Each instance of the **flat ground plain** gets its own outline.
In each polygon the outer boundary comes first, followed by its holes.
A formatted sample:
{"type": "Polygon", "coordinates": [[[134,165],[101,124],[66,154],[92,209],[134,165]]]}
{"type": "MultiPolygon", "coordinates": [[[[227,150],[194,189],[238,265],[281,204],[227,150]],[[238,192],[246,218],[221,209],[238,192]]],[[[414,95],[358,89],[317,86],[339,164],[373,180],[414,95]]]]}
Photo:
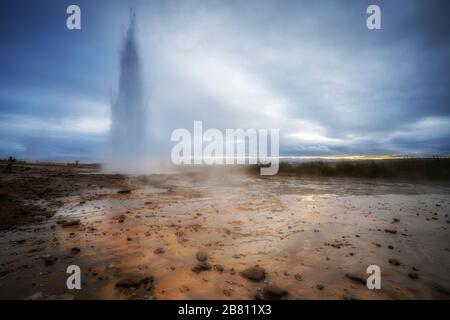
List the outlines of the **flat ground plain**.
{"type": "Polygon", "coordinates": [[[450,218],[450,183],[425,181],[341,178],[308,178],[277,176],[265,178],[254,175],[209,170],[204,172],[140,176],[106,174],[94,166],[39,165],[16,164],[11,174],[0,173],[0,214],[2,218],[0,234],[0,299],[251,299],[265,297],[267,292],[281,295],[281,299],[450,299],[450,218]],[[82,290],[68,290],[66,286],[66,267],[77,264],[81,269],[82,290]],[[377,264],[381,269],[381,290],[368,290],[364,283],[367,277],[366,267],[377,264]],[[243,276],[242,271],[255,266],[265,269],[264,279],[253,281],[243,276]]]}

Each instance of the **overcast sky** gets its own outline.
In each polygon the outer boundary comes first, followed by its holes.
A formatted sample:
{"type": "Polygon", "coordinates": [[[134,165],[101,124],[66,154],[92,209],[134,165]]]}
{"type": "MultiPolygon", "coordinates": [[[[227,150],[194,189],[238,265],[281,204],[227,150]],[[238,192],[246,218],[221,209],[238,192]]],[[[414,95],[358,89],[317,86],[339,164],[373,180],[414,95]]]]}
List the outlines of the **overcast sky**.
{"type": "Polygon", "coordinates": [[[177,128],[193,129],[193,120],[202,120],[206,128],[280,128],[281,154],[310,155],[336,155],[425,154],[450,152],[450,34],[450,1],[376,1],[286,1],[244,0],[236,1],[122,1],[2,0],[0,11],[0,156],[15,155],[20,158],[41,159],[100,159],[107,151],[111,103],[117,95],[120,50],[128,23],[130,7],[136,8],[139,43],[148,109],[148,131],[170,147],[170,133],[177,128]],[[82,12],[82,30],[70,31],[66,28],[66,9],[69,4],[79,4],[82,12]],[[368,30],[366,9],[369,4],[379,4],[382,14],[382,30],[368,30]]]}

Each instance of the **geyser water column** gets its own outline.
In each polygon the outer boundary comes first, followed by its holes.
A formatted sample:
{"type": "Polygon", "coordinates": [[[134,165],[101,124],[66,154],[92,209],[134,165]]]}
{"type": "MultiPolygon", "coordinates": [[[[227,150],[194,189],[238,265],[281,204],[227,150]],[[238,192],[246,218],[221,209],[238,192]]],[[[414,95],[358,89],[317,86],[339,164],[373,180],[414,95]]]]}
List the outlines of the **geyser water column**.
{"type": "Polygon", "coordinates": [[[130,24],[125,37],[123,47],[121,52],[119,90],[117,99],[111,106],[111,149],[114,162],[123,160],[128,163],[131,159],[136,159],[144,157],[148,146],[146,146],[147,137],[146,122],[146,110],[145,110],[143,81],[141,73],[141,68],[136,35],[136,21],[134,12],[130,12],[130,24]]]}

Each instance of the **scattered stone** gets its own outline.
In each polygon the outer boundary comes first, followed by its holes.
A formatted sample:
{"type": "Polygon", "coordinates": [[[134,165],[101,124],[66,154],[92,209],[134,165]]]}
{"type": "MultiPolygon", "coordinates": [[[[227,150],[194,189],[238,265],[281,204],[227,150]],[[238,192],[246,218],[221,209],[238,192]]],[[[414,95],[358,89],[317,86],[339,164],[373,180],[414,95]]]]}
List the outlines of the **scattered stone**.
{"type": "Polygon", "coordinates": [[[325,287],[321,284],[317,284],[316,287],[318,290],[322,291],[324,288],[325,287]]]}
{"type": "Polygon", "coordinates": [[[230,296],[231,294],[231,290],[229,289],[224,289],[223,292],[225,296],[230,296]]]}
{"type": "Polygon", "coordinates": [[[21,239],[17,240],[12,240],[11,242],[12,244],[17,245],[24,244],[26,241],[26,239],[21,239]]]}
{"type": "Polygon", "coordinates": [[[387,233],[396,234],[397,232],[397,230],[389,229],[385,229],[383,230],[387,233]]]}
{"type": "Polygon", "coordinates": [[[76,226],[80,224],[80,219],[73,219],[69,220],[65,220],[61,222],[63,223],[61,223],[63,227],[67,227],[76,226]]]}
{"type": "Polygon", "coordinates": [[[133,191],[129,189],[124,189],[126,190],[121,190],[116,193],[120,194],[129,194],[133,191]]]}
{"type": "Polygon", "coordinates": [[[434,283],[433,286],[435,290],[442,294],[448,296],[446,297],[450,297],[450,288],[442,286],[442,285],[438,283],[434,283]]]}
{"type": "Polygon", "coordinates": [[[351,280],[355,282],[356,283],[364,285],[366,285],[366,280],[359,276],[351,274],[345,274],[346,277],[351,280]]]}
{"type": "Polygon", "coordinates": [[[392,250],[395,248],[391,245],[388,245],[388,248],[392,250]]]}
{"type": "Polygon", "coordinates": [[[224,267],[223,266],[219,264],[215,264],[213,267],[215,271],[222,272],[224,271],[224,267]]]}
{"type": "Polygon", "coordinates": [[[149,291],[154,288],[153,287],[154,279],[152,276],[141,278],[143,277],[135,276],[129,276],[131,277],[124,278],[118,281],[115,286],[118,288],[136,288],[140,287],[141,284],[144,284],[147,291],[149,291]]]}
{"type": "Polygon", "coordinates": [[[126,218],[126,216],[122,214],[123,215],[121,215],[118,217],[118,221],[119,223],[123,223],[126,218]]]}
{"type": "Polygon", "coordinates": [[[152,276],[151,279],[152,280],[146,280],[144,283],[143,281],[144,285],[144,289],[147,291],[152,291],[154,287],[154,280],[152,276]]]}
{"type": "Polygon", "coordinates": [[[298,273],[294,275],[294,277],[297,281],[301,281],[305,278],[299,273],[298,273]]]}
{"type": "Polygon", "coordinates": [[[250,267],[241,272],[241,276],[243,276],[243,277],[253,281],[260,281],[265,279],[266,274],[265,269],[256,265],[257,266],[250,267]]]}
{"type": "Polygon", "coordinates": [[[73,247],[71,250],[71,254],[78,254],[81,250],[81,249],[77,247],[73,247]]]}
{"type": "Polygon", "coordinates": [[[161,247],[160,247],[154,250],[155,255],[156,254],[161,254],[165,253],[165,249],[161,247]]]}
{"type": "Polygon", "coordinates": [[[419,274],[416,272],[410,272],[408,275],[409,278],[414,279],[419,279],[419,274]]]}
{"type": "Polygon", "coordinates": [[[197,252],[196,257],[198,261],[202,262],[207,261],[208,257],[208,256],[207,252],[206,252],[202,250],[201,250],[197,252]]]}
{"type": "Polygon", "coordinates": [[[212,267],[211,266],[208,262],[198,262],[192,269],[192,271],[195,273],[199,273],[203,271],[207,271],[211,270],[212,267]]]}
{"type": "Polygon", "coordinates": [[[400,264],[400,263],[397,259],[391,258],[389,259],[389,263],[395,266],[399,266],[400,264]]]}
{"type": "Polygon", "coordinates": [[[392,223],[398,223],[401,221],[397,218],[393,218],[392,223]]]}
{"type": "Polygon", "coordinates": [[[43,260],[44,260],[44,261],[47,266],[52,265],[57,261],[57,258],[53,256],[50,255],[50,254],[46,254],[39,257],[43,260]]]}
{"type": "Polygon", "coordinates": [[[269,300],[278,300],[284,297],[288,296],[288,291],[279,287],[278,286],[273,284],[268,284],[270,285],[265,286],[263,290],[263,295],[264,299],[269,300]]]}
{"type": "Polygon", "coordinates": [[[3,269],[4,270],[0,270],[0,277],[2,277],[6,275],[11,272],[13,272],[11,270],[7,270],[3,269]]]}

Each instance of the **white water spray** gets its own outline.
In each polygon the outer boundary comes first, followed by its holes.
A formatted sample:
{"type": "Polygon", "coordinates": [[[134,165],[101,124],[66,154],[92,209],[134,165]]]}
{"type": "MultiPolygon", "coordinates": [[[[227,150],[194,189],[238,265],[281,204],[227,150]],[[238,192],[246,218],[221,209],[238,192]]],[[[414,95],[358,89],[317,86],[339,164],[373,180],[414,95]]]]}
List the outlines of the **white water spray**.
{"type": "Polygon", "coordinates": [[[130,14],[130,24],[124,40],[124,45],[121,53],[120,68],[119,93],[117,99],[111,106],[112,123],[111,128],[111,150],[113,158],[133,158],[145,155],[147,135],[146,128],[146,113],[144,99],[144,90],[137,39],[136,38],[136,24],[134,11],[130,14]]]}

